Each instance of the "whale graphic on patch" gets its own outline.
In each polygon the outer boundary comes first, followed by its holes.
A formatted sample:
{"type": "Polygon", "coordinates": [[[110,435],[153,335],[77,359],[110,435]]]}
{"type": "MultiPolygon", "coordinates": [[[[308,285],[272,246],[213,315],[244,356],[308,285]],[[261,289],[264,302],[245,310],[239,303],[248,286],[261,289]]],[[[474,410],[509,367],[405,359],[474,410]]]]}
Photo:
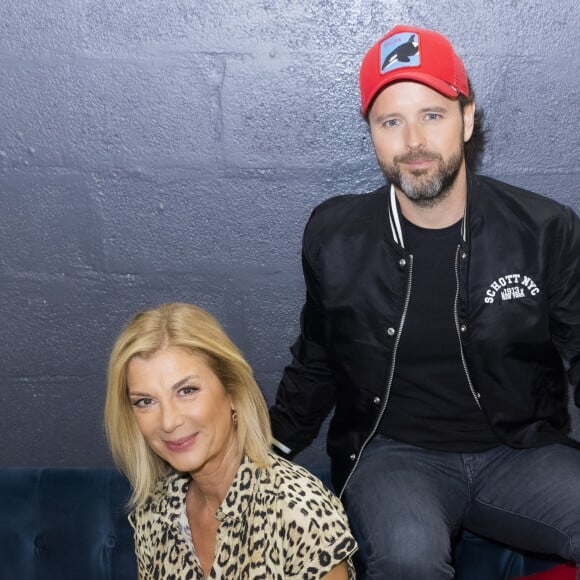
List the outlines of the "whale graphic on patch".
{"type": "Polygon", "coordinates": [[[388,69],[398,68],[400,66],[417,66],[421,63],[418,55],[419,51],[419,43],[416,34],[411,34],[407,39],[405,34],[400,34],[386,40],[390,41],[385,43],[381,47],[381,55],[382,59],[381,72],[385,72],[388,69]],[[383,56],[387,49],[391,49],[387,56],[383,56]],[[399,42],[392,50],[393,41],[399,42]]]}

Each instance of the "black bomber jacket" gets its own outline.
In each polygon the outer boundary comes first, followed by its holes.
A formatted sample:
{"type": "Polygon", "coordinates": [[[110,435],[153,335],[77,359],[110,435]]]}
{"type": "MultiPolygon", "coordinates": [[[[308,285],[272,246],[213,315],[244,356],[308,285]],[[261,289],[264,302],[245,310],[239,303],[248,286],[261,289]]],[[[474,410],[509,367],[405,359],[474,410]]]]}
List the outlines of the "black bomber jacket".
{"type": "MultiPolygon", "coordinates": [[[[468,173],[468,203],[456,259],[457,292],[455,303],[455,321],[464,367],[472,393],[501,443],[517,448],[533,447],[557,442],[579,446],[569,438],[568,383],[573,386],[576,406],[580,406],[580,220],[571,209],[547,198],[492,179],[468,173]]],[[[336,408],[328,430],[327,450],[331,458],[333,484],[341,494],[379,423],[387,405],[409,298],[413,290],[413,256],[405,248],[405,236],[394,191],[387,186],[371,193],[340,196],[325,201],[314,210],[305,229],[302,256],[307,298],[301,315],[301,334],[292,348],[293,360],[284,373],[275,402],[270,411],[275,444],[291,457],[312,442],[332,407],[336,408]]]]}

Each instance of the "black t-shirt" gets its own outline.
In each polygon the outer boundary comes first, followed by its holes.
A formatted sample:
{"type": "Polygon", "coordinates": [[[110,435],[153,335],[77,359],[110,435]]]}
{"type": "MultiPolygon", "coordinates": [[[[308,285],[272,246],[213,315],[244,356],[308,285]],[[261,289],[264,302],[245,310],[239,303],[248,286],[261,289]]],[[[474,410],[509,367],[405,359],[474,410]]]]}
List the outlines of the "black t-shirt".
{"type": "Polygon", "coordinates": [[[410,443],[428,449],[464,452],[476,452],[496,446],[499,442],[482,411],[478,407],[471,392],[461,358],[459,339],[454,320],[454,304],[457,288],[455,269],[456,254],[461,237],[461,222],[442,229],[423,229],[405,220],[408,248],[413,257],[412,285],[409,306],[398,349],[394,376],[387,407],[377,432],[393,439],[410,443]]]}

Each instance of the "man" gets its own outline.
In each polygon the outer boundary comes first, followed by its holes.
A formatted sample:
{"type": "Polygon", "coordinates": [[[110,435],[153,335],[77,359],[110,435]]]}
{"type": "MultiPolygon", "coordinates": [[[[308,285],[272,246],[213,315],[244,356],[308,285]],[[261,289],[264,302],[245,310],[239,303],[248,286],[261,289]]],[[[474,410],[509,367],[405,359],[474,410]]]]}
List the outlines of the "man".
{"type": "Polygon", "coordinates": [[[472,173],[465,160],[473,140],[481,140],[480,118],[463,64],[448,40],[437,32],[398,25],[368,51],[360,70],[362,113],[369,125],[377,159],[387,179],[387,186],[369,194],[336,197],[316,207],[306,227],[303,243],[303,266],[307,292],[293,362],[285,371],[271,415],[278,450],[291,457],[310,443],[334,405],[336,409],[327,434],[334,486],[345,502],[367,578],[438,580],[452,578],[451,543],[462,527],[513,546],[580,561],[580,445],[568,438],[567,383],[574,385],[576,405],[580,404],[580,222],[572,210],[539,195],[472,173]]]}

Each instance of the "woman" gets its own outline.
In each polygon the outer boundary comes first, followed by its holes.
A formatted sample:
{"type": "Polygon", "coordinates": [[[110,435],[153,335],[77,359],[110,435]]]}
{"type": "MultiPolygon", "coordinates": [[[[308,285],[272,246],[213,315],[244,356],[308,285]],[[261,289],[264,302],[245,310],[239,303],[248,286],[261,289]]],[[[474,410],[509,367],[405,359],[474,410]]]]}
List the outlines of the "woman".
{"type": "Polygon", "coordinates": [[[170,578],[280,579],[289,577],[334,580],[354,578],[351,557],[356,547],[339,500],[304,469],[269,453],[271,438],[267,406],[254,379],[251,368],[216,320],[203,310],[188,304],[172,303],[138,313],[127,325],[115,344],[110,358],[105,415],[106,430],[114,459],[133,485],[130,520],[134,530],[139,575],[142,580],[170,578]]]}

